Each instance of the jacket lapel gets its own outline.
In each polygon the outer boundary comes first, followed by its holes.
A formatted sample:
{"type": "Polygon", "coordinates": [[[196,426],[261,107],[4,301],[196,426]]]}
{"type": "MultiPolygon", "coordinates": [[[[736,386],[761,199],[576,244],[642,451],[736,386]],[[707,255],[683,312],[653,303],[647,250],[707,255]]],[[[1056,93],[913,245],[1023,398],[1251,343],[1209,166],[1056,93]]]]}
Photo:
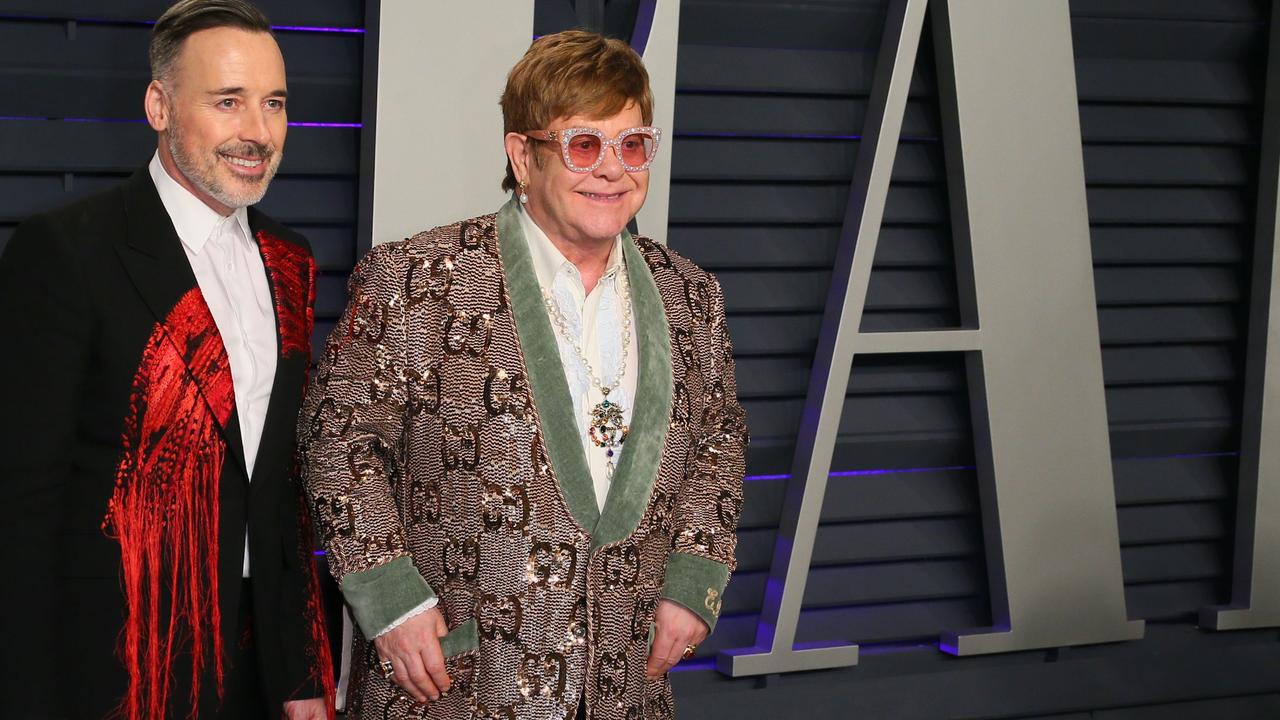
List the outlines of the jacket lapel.
{"type": "Polygon", "coordinates": [[[651,272],[629,233],[624,230],[622,243],[636,318],[635,337],[641,338],[636,396],[629,433],[603,511],[599,510],[573,412],[573,406],[554,333],[544,308],[529,250],[511,200],[498,213],[499,250],[519,340],[550,460],[572,515],[592,536],[592,550],[622,539],[634,531],[642,517],[655,482],[665,440],[673,388],[670,335],[664,307],[651,272]]]}
{"type": "Polygon", "coordinates": [[[510,296],[517,337],[525,360],[530,389],[539,418],[550,462],[570,511],[579,524],[588,532],[593,531],[600,517],[592,481],[573,415],[573,406],[553,330],[545,311],[530,253],[512,202],[507,203],[498,214],[498,244],[503,273],[510,296]]]}
{"type": "MultiPolygon", "coordinates": [[[[156,191],[148,170],[144,167],[132,176],[126,186],[126,233],[116,249],[123,265],[144,303],[172,343],[175,329],[166,324],[176,321],[169,315],[181,298],[198,284],[172,222],[156,191]]],[[[234,413],[228,416],[217,412],[210,400],[212,378],[194,370],[188,362],[186,371],[215,419],[243,474],[245,468],[243,446],[234,413]]],[[[194,313],[212,321],[212,317],[201,295],[194,313]]],[[[214,339],[223,355],[222,341],[219,337],[214,339]]],[[[185,356],[184,350],[175,343],[180,356],[185,356]]]]}
{"type": "Polygon", "coordinates": [[[291,448],[296,426],[296,412],[301,402],[302,382],[310,362],[310,336],[314,325],[313,313],[316,267],[311,255],[302,247],[284,238],[273,229],[259,212],[250,207],[248,220],[264,264],[276,320],[277,359],[275,375],[254,469],[254,478],[261,472],[280,467],[290,458],[278,456],[291,448]]]}
{"type": "Polygon", "coordinates": [[[592,551],[625,538],[635,530],[644,514],[657,477],[665,443],[673,395],[673,380],[670,332],[663,303],[650,269],[628,231],[623,229],[622,245],[635,317],[634,337],[642,339],[638,348],[639,362],[635,402],[628,434],[601,517],[592,536],[592,551]]]}

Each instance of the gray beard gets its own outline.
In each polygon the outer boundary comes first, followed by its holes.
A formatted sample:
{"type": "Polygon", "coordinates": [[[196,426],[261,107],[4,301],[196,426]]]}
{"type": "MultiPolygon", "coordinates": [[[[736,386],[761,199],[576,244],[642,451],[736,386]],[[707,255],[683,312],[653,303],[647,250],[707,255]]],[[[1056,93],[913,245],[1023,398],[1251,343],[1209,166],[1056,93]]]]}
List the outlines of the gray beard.
{"type": "Polygon", "coordinates": [[[272,151],[265,159],[268,167],[258,186],[238,194],[233,193],[219,183],[216,176],[216,164],[222,162],[215,156],[213,160],[214,166],[200,166],[195,159],[187,155],[182,144],[183,133],[180,124],[174,122],[168,129],[168,149],[177,167],[190,182],[223,205],[233,209],[244,208],[258,203],[264,195],[278,167],[280,154],[272,151]]]}

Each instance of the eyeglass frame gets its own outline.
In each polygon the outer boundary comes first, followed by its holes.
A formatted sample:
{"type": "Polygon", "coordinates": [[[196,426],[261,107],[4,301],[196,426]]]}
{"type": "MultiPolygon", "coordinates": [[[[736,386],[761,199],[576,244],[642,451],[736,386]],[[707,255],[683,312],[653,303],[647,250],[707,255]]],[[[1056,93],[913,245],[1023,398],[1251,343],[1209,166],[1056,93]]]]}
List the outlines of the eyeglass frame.
{"type": "Polygon", "coordinates": [[[637,126],[622,130],[612,139],[607,139],[600,130],[589,127],[575,127],[556,130],[535,130],[525,131],[521,134],[533,140],[543,142],[558,143],[561,148],[561,159],[567,169],[577,173],[589,173],[603,165],[606,150],[611,147],[626,172],[633,173],[647,171],[657,154],[661,140],[661,129],[653,126],[637,126]],[[628,165],[623,158],[620,143],[624,137],[643,132],[648,132],[652,134],[654,144],[653,149],[642,165],[636,166],[628,165]],[[569,144],[572,138],[584,134],[591,134],[601,141],[599,156],[590,167],[580,168],[572,164],[569,155],[569,144]],[[537,137],[537,132],[547,137],[537,137]]]}

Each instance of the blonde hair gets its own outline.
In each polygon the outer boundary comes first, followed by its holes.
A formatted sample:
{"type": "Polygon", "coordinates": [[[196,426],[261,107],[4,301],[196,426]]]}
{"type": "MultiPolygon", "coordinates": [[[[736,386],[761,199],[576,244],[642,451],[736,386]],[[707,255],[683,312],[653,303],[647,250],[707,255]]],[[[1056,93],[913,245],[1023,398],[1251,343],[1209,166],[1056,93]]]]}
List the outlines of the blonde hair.
{"type": "MultiPolygon", "coordinates": [[[[596,118],[608,118],[620,112],[632,101],[638,105],[645,125],[653,121],[653,100],[648,74],[639,55],[625,42],[595,33],[578,30],[570,30],[544,36],[536,40],[508,74],[506,86],[501,98],[505,133],[545,129],[554,119],[581,115],[596,118]]],[[[518,184],[509,160],[501,188],[512,191],[518,184]]]]}

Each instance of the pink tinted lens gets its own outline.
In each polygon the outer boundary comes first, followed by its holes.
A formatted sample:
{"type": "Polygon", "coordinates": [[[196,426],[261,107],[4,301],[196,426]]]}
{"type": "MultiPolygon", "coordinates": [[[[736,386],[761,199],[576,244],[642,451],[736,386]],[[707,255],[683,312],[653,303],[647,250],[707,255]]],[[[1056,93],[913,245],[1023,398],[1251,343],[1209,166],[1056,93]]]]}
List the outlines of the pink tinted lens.
{"type": "Polygon", "coordinates": [[[620,144],[621,154],[624,164],[633,167],[640,166],[652,158],[655,145],[653,136],[645,133],[634,133],[623,138],[620,144]]]}
{"type": "Polygon", "coordinates": [[[568,155],[571,165],[576,168],[590,168],[600,156],[601,140],[593,134],[584,133],[573,136],[568,142],[568,155]]]}

